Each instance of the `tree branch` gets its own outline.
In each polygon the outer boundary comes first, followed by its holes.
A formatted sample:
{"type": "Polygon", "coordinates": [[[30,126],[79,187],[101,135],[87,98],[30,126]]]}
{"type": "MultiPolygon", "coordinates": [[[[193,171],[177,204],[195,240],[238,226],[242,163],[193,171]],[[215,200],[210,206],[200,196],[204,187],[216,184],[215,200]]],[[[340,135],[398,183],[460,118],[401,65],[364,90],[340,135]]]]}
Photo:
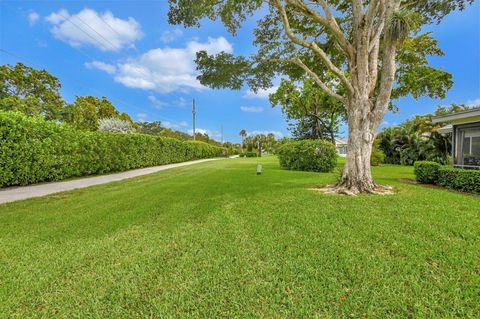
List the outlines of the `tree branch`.
{"type": "Polygon", "coordinates": [[[385,0],[380,0],[379,3],[379,14],[378,21],[379,21],[371,39],[370,38],[369,48],[369,52],[371,52],[372,51],[374,47],[380,40],[381,35],[383,31],[385,23],[385,0]]]}
{"type": "Polygon", "coordinates": [[[297,37],[293,32],[290,26],[290,24],[285,8],[281,3],[280,0],[275,0],[274,3],[275,6],[278,10],[281,16],[282,22],[284,26],[285,31],[288,37],[295,43],[311,50],[319,56],[331,72],[338,76],[340,80],[344,83],[349,93],[353,94],[353,88],[351,84],[342,71],[336,66],[332,62],[327,55],[314,41],[310,42],[304,40],[297,37]]]}
{"type": "Polygon", "coordinates": [[[303,10],[307,13],[316,21],[322,25],[330,30],[333,36],[340,46],[342,50],[346,54],[349,59],[353,58],[354,53],[354,49],[353,47],[346,38],[332,14],[329,6],[326,1],[322,0],[316,0],[320,5],[325,13],[326,17],[321,16],[318,12],[307,5],[303,1],[295,0],[287,0],[287,3],[301,10],[303,10]]]}
{"type": "MultiPolygon", "coordinates": [[[[393,43],[394,41],[389,34],[389,32],[385,32],[384,37],[384,47],[382,61],[382,68],[380,76],[380,83],[379,93],[374,106],[374,124],[378,126],[384,115],[388,106],[390,100],[396,69],[395,61],[396,55],[396,45],[393,43]]],[[[393,15],[401,3],[394,0],[388,0],[386,19],[393,15]]]]}
{"type": "Polygon", "coordinates": [[[289,60],[290,62],[295,64],[303,69],[309,76],[313,78],[316,83],[329,95],[335,98],[344,103],[346,102],[345,98],[340,95],[336,93],[332,90],[322,81],[318,75],[309,68],[298,58],[289,60]]]}

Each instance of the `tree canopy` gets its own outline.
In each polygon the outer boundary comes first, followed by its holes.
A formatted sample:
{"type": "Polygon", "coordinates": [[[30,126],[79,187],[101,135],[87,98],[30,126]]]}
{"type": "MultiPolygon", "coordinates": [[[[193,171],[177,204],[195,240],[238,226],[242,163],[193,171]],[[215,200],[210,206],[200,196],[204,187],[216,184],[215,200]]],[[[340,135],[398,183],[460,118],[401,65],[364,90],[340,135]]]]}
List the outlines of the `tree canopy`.
{"type": "Polygon", "coordinates": [[[293,136],[298,139],[326,139],[335,144],[335,137],[339,132],[339,126],[345,119],[346,112],[345,105],[327,94],[310,79],[305,79],[301,86],[288,80],[283,80],[276,92],[271,94],[269,97],[272,106],[280,106],[291,127],[293,136]]]}
{"type": "Polygon", "coordinates": [[[62,98],[60,92],[61,85],[58,79],[50,74],[45,70],[36,70],[18,62],[15,66],[5,65],[0,65],[0,109],[10,111],[19,111],[31,116],[43,116],[49,120],[58,120],[62,118],[66,104],[62,98]]]}
{"type": "MultiPolygon", "coordinates": [[[[369,51],[382,49],[383,43],[374,42],[386,32],[385,23],[380,17],[386,15],[385,9],[381,9],[382,5],[387,7],[390,1],[374,0],[362,2],[358,0],[352,1],[251,0],[204,0],[200,1],[178,0],[170,0],[169,21],[174,24],[182,24],[188,27],[199,26],[201,19],[206,18],[213,20],[220,19],[230,33],[235,34],[246,19],[252,16],[258,11],[266,12],[258,22],[254,32],[255,39],[253,43],[259,50],[250,56],[238,56],[223,52],[216,55],[209,55],[204,51],[198,51],[196,61],[200,73],[199,79],[202,84],[215,88],[241,89],[245,83],[255,90],[273,86],[272,81],[279,75],[286,75],[293,81],[302,79],[307,73],[329,94],[341,100],[352,90],[350,78],[352,73],[348,71],[349,60],[354,60],[358,50],[354,45],[356,24],[370,22],[372,31],[369,51]],[[338,89],[347,86],[343,93],[339,94],[338,89]],[[327,81],[333,77],[338,81],[327,81]]],[[[396,98],[410,94],[416,98],[423,95],[439,98],[443,97],[452,84],[451,74],[428,65],[427,56],[444,55],[430,32],[421,33],[421,26],[427,23],[440,22],[443,17],[453,10],[461,9],[474,0],[437,1],[431,0],[412,1],[398,1],[398,8],[388,16],[389,32],[399,33],[393,36],[403,40],[399,45],[397,60],[398,68],[395,73],[396,86],[392,95],[396,98]]],[[[379,90],[379,79],[376,75],[371,84],[373,90],[379,90]]]]}
{"type": "Polygon", "coordinates": [[[259,16],[254,32],[254,44],[257,50],[249,56],[238,56],[224,52],[214,55],[202,51],[197,53],[196,60],[200,82],[208,87],[240,89],[246,84],[254,91],[272,86],[275,79],[285,76],[292,81],[299,81],[308,76],[327,94],[345,105],[348,128],[348,147],[346,164],[340,181],[335,187],[335,192],[350,194],[365,192],[373,193],[385,189],[375,184],[371,175],[370,158],[377,130],[387,110],[392,107],[392,99],[410,95],[416,98],[423,95],[442,99],[453,83],[451,75],[445,71],[428,65],[428,56],[443,54],[430,33],[422,31],[422,26],[429,23],[439,23],[444,16],[456,9],[462,9],[474,0],[244,0],[170,0],[169,22],[186,26],[199,26],[202,19],[221,20],[229,32],[235,34],[247,19],[259,16]]]}
{"type": "Polygon", "coordinates": [[[133,123],[128,114],[119,112],[111,102],[105,97],[100,98],[92,96],[77,96],[73,104],[69,106],[67,121],[75,127],[81,129],[91,130],[93,131],[98,130],[100,120],[108,118],[117,118],[128,122],[133,123]]]}

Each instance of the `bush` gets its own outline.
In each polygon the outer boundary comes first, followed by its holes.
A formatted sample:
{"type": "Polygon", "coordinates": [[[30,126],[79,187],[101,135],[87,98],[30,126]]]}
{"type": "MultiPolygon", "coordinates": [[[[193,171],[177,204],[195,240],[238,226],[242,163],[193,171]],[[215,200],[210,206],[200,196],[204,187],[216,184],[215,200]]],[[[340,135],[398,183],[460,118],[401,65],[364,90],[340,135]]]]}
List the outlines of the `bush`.
{"type": "Polygon", "coordinates": [[[143,167],[153,166],[198,159],[221,156],[225,152],[223,148],[201,142],[185,141],[151,135],[83,131],[75,129],[68,125],[48,122],[40,118],[28,117],[20,113],[10,112],[0,112],[0,187],[14,185],[24,185],[38,182],[60,180],[71,177],[120,171],[143,167]]]}
{"type": "Polygon", "coordinates": [[[251,158],[253,157],[257,157],[257,153],[256,153],[252,151],[248,151],[244,153],[244,157],[251,158]]]}
{"type": "Polygon", "coordinates": [[[384,153],[380,148],[380,140],[376,139],[373,145],[371,157],[370,162],[372,167],[373,166],[379,166],[379,165],[384,163],[385,158],[385,154],[384,153]]]}
{"type": "Polygon", "coordinates": [[[277,154],[279,158],[281,167],[293,170],[324,172],[330,172],[335,168],[337,161],[337,155],[336,148],[332,143],[321,140],[300,140],[302,141],[297,141],[285,143],[282,147],[279,148],[277,154]]]}
{"type": "Polygon", "coordinates": [[[480,194],[480,170],[469,170],[457,168],[445,167],[441,167],[438,172],[438,185],[446,187],[460,191],[480,194]]]}
{"type": "Polygon", "coordinates": [[[425,161],[417,161],[414,165],[414,173],[418,182],[426,184],[433,184],[437,182],[438,178],[439,170],[441,167],[441,165],[435,162],[425,161]]]}

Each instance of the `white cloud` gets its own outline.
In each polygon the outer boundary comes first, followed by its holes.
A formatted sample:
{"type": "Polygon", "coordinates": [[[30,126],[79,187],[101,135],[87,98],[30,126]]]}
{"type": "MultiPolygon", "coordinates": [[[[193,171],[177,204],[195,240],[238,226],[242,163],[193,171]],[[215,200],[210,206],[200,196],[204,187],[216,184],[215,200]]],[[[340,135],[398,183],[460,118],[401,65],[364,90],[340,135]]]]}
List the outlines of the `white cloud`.
{"type": "Polygon", "coordinates": [[[155,108],[159,109],[170,106],[181,108],[183,108],[187,105],[187,101],[182,97],[179,98],[175,100],[168,102],[163,101],[152,95],[148,95],[148,99],[155,108]]]}
{"type": "Polygon", "coordinates": [[[147,119],[148,115],[145,113],[140,113],[136,114],[137,119],[140,121],[145,121],[147,119]]]}
{"type": "Polygon", "coordinates": [[[34,11],[32,11],[28,14],[27,19],[28,21],[30,26],[31,26],[35,25],[37,21],[38,21],[40,17],[38,13],[34,11]]]}
{"type": "Polygon", "coordinates": [[[160,109],[164,107],[168,106],[168,103],[160,100],[155,97],[156,96],[151,95],[147,97],[149,98],[148,99],[155,108],[160,109]]]}
{"type": "Polygon", "coordinates": [[[53,25],[51,32],[54,37],[67,43],[74,47],[78,47],[86,45],[94,46],[103,51],[117,51],[126,46],[133,47],[134,42],[143,36],[140,24],[134,19],[130,17],[125,20],[116,17],[109,11],[100,14],[93,10],[86,8],[76,14],[71,15],[67,10],[63,9],[52,13],[44,19],[53,25]]]}
{"type": "MultiPolygon", "coordinates": [[[[195,130],[198,135],[198,133],[203,134],[207,134],[209,137],[218,141],[221,139],[221,133],[217,131],[213,131],[208,129],[199,128],[195,128],[197,129],[195,130]]],[[[191,128],[189,131],[188,129],[188,134],[193,135],[193,131],[191,128]]]]}
{"type": "Polygon", "coordinates": [[[172,31],[171,30],[165,31],[162,34],[160,38],[161,41],[165,43],[168,43],[173,41],[182,36],[183,34],[182,30],[178,29],[176,29],[172,31]]]}
{"type": "Polygon", "coordinates": [[[175,101],[174,100],[174,105],[180,108],[183,108],[187,105],[187,101],[182,97],[180,97],[180,98],[175,101]]]}
{"type": "Polygon", "coordinates": [[[480,106],[480,98],[478,98],[476,99],[467,101],[466,104],[466,105],[475,107],[476,106],[480,106]]]}
{"type": "Polygon", "coordinates": [[[88,69],[97,69],[105,72],[109,74],[114,74],[116,70],[116,67],[113,65],[109,64],[99,61],[92,61],[90,62],[86,62],[85,65],[88,69]]]}
{"type": "Polygon", "coordinates": [[[207,42],[189,41],[185,48],[161,48],[153,49],[143,54],[137,58],[131,58],[124,62],[118,63],[118,69],[114,80],[128,87],[149,90],[153,90],[162,93],[169,93],[175,91],[187,91],[190,89],[195,89],[199,90],[204,88],[196,78],[197,74],[196,67],[194,62],[196,51],[204,50],[211,54],[216,54],[222,51],[231,53],[233,50],[232,45],[223,37],[217,38],[208,38],[207,42]]]}
{"type": "Polygon", "coordinates": [[[246,92],[243,97],[248,99],[257,98],[265,99],[269,97],[270,94],[275,93],[278,88],[277,86],[266,89],[261,89],[256,93],[253,91],[249,89],[246,92]]]}
{"type": "Polygon", "coordinates": [[[266,130],[262,131],[255,130],[247,133],[249,134],[246,134],[250,136],[254,135],[263,134],[263,135],[274,134],[275,138],[278,139],[283,138],[284,136],[284,134],[278,131],[270,131],[266,130]]]}
{"type": "Polygon", "coordinates": [[[162,121],[162,126],[171,129],[176,130],[180,130],[184,128],[189,126],[189,124],[185,121],[178,122],[162,121]]]}
{"type": "Polygon", "coordinates": [[[263,107],[247,106],[241,106],[240,108],[242,112],[253,113],[260,113],[264,111],[263,107]]]}

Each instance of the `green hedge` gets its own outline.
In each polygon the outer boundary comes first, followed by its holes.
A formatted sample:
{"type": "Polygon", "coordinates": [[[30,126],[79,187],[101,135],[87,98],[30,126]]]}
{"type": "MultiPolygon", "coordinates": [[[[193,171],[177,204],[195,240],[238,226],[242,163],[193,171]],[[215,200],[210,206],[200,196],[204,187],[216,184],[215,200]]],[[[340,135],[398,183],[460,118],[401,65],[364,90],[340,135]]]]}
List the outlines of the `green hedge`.
{"type": "Polygon", "coordinates": [[[289,142],[283,145],[276,151],[279,158],[280,164],[283,168],[294,170],[324,172],[331,172],[335,167],[337,163],[337,155],[336,148],[332,143],[321,140],[303,140],[299,141],[289,142]]]}
{"type": "Polygon", "coordinates": [[[457,168],[445,167],[441,167],[438,172],[438,185],[464,192],[476,193],[480,194],[480,170],[469,170],[457,168]]]}
{"type": "Polygon", "coordinates": [[[437,182],[438,178],[439,170],[442,167],[439,163],[427,161],[417,161],[414,165],[414,173],[418,182],[428,184],[433,184],[437,182]]]}
{"type": "Polygon", "coordinates": [[[0,187],[14,185],[24,185],[38,182],[60,180],[71,177],[106,173],[186,161],[190,160],[222,156],[225,150],[202,142],[184,141],[152,135],[80,131],[68,125],[48,122],[40,118],[28,117],[22,114],[13,112],[0,112],[0,187]]]}

